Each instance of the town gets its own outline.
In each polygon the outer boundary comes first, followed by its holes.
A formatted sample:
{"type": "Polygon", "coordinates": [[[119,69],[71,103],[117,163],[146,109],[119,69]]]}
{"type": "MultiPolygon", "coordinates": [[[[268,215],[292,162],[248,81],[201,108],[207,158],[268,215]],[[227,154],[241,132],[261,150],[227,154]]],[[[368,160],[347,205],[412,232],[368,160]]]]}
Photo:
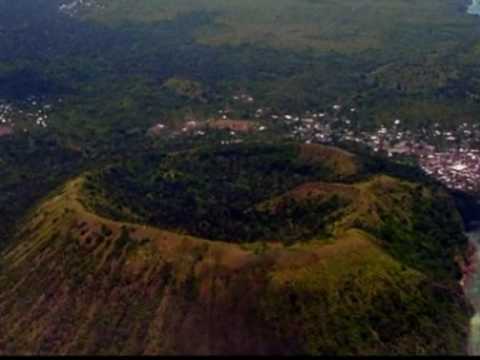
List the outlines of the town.
{"type": "MultiPolygon", "coordinates": [[[[364,145],[374,153],[383,154],[394,161],[409,158],[415,160],[425,173],[435,178],[449,188],[476,194],[480,193],[480,124],[466,122],[454,129],[445,129],[439,122],[428,128],[423,127],[416,131],[408,130],[408,122],[401,119],[392,119],[390,126],[383,125],[373,130],[366,130],[358,121],[358,109],[353,106],[344,107],[340,104],[334,104],[327,109],[320,111],[309,110],[299,114],[276,112],[269,108],[259,107],[252,111],[250,117],[245,120],[239,120],[231,106],[219,110],[216,119],[210,119],[205,122],[191,120],[185,123],[180,132],[174,132],[174,135],[189,134],[196,136],[205,136],[208,131],[214,128],[227,130],[232,140],[222,141],[225,145],[242,142],[244,136],[255,132],[272,133],[280,129],[286,133],[286,138],[307,143],[318,143],[334,145],[349,142],[364,145]]],[[[251,106],[255,103],[255,98],[247,94],[232,96],[233,103],[251,106]]],[[[159,124],[156,129],[164,129],[165,125],[159,124]]]]}
{"type": "MultiPolygon", "coordinates": [[[[0,136],[4,136],[12,134],[15,132],[27,132],[35,128],[48,128],[48,124],[49,118],[53,109],[53,105],[35,96],[30,96],[23,102],[16,104],[12,104],[4,100],[0,100],[0,136]]],[[[58,103],[62,101],[62,99],[58,99],[58,103]]]]}
{"type": "MultiPolygon", "coordinates": [[[[220,141],[225,145],[239,143],[256,134],[268,137],[280,136],[287,139],[307,143],[317,143],[335,145],[346,143],[356,143],[394,160],[414,159],[425,173],[435,178],[449,188],[476,194],[480,194],[480,124],[464,122],[455,129],[446,129],[438,122],[427,128],[422,127],[415,131],[408,128],[408,120],[392,119],[389,125],[382,125],[374,129],[366,129],[359,121],[359,110],[354,106],[345,106],[336,103],[320,111],[308,110],[300,114],[278,111],[265,107],[257,106],[255,98],[248,94],[242,93],[231,96],[229,104],[208,119],[198,118],[193,115],[186,117],[184,122],[173,125],[161,122],[155,123],[146,134],[165,139],[188,136],[201,137],[212,131],[220,131],[228,136],[220,141]]],[[[61,98],[49,101],[31,95],[25,101],[14,105],[0,99],[0,137],[48,128],[51,114],[54,109],[53,103],[63,103],[61,98]]]]}
{"type": "Polygon", "coordinates": [[[59,7],[59,12],[71,17],[73,17],[79,14],[79,13],[85,9],[92,8],[90,7],[104,8],[104,7],[99,1],[95,0],[72,0],[72,1],[65,3],[61,4],[59,7]]]}

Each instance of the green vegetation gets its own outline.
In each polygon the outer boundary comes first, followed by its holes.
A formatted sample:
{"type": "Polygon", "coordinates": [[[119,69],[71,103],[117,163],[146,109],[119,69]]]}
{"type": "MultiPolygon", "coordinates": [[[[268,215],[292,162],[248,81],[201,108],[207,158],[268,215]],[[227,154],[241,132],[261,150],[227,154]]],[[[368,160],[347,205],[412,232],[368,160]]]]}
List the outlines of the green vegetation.
{"type": "Polygon", "coordinates": [[[37,200],[63,183],[68,177],[81,172],[84,164],[80,154],[76,151],[64,148],[60,142],[54,137],[43,134],[35,135],[1,140],[2,151],[0,155],[0,206],[2,213],[0,220],[0,249],[4,247],[12,236],[15,224],[37,200]]]}
{"type": "Polygon", "coordinates": [[[362,229],[375,236],[390,255],[409,266],[439,277],[451,274],[460,277],[454,254],[463,252],[466,242],[460,217],[447,194],[415,168],[361,155],[356,156],[339,150],[319,145],[301,146],[292,144],[276,145],[252,144],[212,146],[169,154],[151,153],[86,176],[84,203],[96,213],[117,220],[150,225],[203,238],[234,243],[279,242],[290,246],[299,241],[321,240],[327,242],[349,228],[362,229]]]}
{"type": "Polygon", "coordinates": [[[186,151],[145,153],[68,182],[30,212],[17,233],[16,241],[3,253],[0,306],[0,354],[272,354],[464,354],[469,310],[458,282],[459,270],[457,260],[462,258],[467,246],[458,214],[445,190],[418,178],[405,167],[377,163],[367,157],[320,145],[252,144],[202,147],[186,151]],[[389,172],[377,172],[376,167],[389,172]]]}
{"type": "Polygon", "coordinates": [[[171,78],[163,85],[165,86],[173,91],[178,95],[193,99],[197,99],[202,98],[203,92],[201,85],[197,82],[175,78],[171,78]]]}
{"type": "Polygon", "coordinates": [[[466,251],[467,240],[462,234],[461,220],[449,196],[439,187],[417,178],[404,167],[384,164],[337,149],[318,145],[252,144],[201,147],[193,150],[144,154],[68,182],[29,213],[17,235],[17,239],[2,256],[0,311],[5,315],[0,323],[0,354],[247,354],[367,355],[371,354],[464,354],[470,310],[459,284],[459,263],[466,251]],[[338,169],[336,159],[344,159],[338,169]],[[374,164],[388,174],[375,170],[374,164]],[[26,329],[21,321],[29,321],[26,329]],[[55,333],[57,341],[50,340],[55,333]]]}
{"type": "Polygon", "coordinates": [[[298,159],[298,149],[294,146],[274,146],[253,144],[245,146],[233,146],[222,149],[211,147],[195,151],[165,156],[148,155],[133,161],[129,161],[123,166],[110,167],[99,175],[91,177],[85,188],[91,191],[92,206],[96,211],[119,220],[145,222],[163,228],[184,230],[193,235],[212,239],[237,242],[245,242],[275,240],[290,243],[297,240],[328,236],[326,225],[338,216],[339,209],[344,205],[338,197],[329,198],[322,202],[306,201],[298,203],[292,199],[286,199],[272,207],[259,207],[258,204],[305,182],[336,178],[335,174],[321,164],[309,164],[298,159]]]}
{"type": "Polygon", "coordinates": [[[452,260],[454,255],[458,250],[458,246],[463,230],[461,219],[451,201],[444,196],[438,195],[434,197],[421,195],[422,189],[417,189],[415,198],[421,200],[415,202],[413,209],[415,215],[411,226],[389,217],[385,221],[378,229],[378,237],[384,239],[390,251],[400,257],[403,262],[411,266],[420,265],[425,269],[438,269],[441,275],[445,273],[455,274],[459,280],[462,276],[457,266],[452,260]]]}
{"type": "MultiPolygon", "coordinates": [[[[463,1],[346,0],[342,1],[289,0],[170,0],[114,0],[71,17],[58,13],[58,0],[0,1],[0,99],[28,111],[32,94],[40,103],[54,105],[47,130],[32,125],[0,140],[0,354],[338,354],[464,354],[470,309],[458,284],[460,273],[457,261],[463,259],[467,244],[455,205],[443,189],[413,166],[394,164],[356,150],[350,153],[333,148],[284,144],[276,137],[286,130],[273,124],[266,135],[238,136],[245,144],[219,146],[220,140],[231,139],[226,131],[210,131],[204,136],[145,136],[150,127],[160,122],[172,131],[180,129],[188,119],[205,120],[227,107],[239,118],[250,121],[258,107],[272,107],[274,111],[294,113],[329,109],[335,103],[356,106],[358,127],[385,124],[399,116],[404,127],[413,131],[434,121],[454,125],[477,116],[480,106],[478,55],[480,29],[477,18],[466,15],[463,1]],[[231,97],[242,92],[255,97],[255,103],[236,106],[231,97]]],[[[459,200],[462,212],[472,213],[472,199],[459,200]]]]}
{"type": "Polygon", "coordinates": [[[416,4],[400,1],[389,2],[369,0],[349,0],[338,3],[320,1],[264,0],[260,6],[257,2],[250,0],[232,3],[227,0],[178,0],[148,1],[120,0],[113,3],[107,3],[105,8],[96,8],[86,13],[86,18],[116,27],[128,22],[140,24],[152,24],[172,20],[184,14],[199,12],[205,12],[214,18],[214,26],[206,25],[197,30],[196,39],[202,43],[218,45],[238,45],[246,43],[279,48],[304,49],[350,53],[372,49],[393,49],[408,46],[409,54],[413,52],[428,51],[428,47],[454,46],[452,39],[457,33],[452,23],[470,27],[475,20],[463,14],[461,6],[453,1],[440,2],[429,0],[416,4]],[[407,44],[408,40],[428,44],[427,48],[414,47],[407,44]],[[429,27],[437,27],[442,34],[431,34],[429,27]]]}
{"type": "Polygon", "coordinates": [[[305,269],[274,274],[269,291],[263,300],[262,311],[277,333],[287,341],[296,341],[302,353],[318,355],[364,355],[373,353],[382,354],[463,354],[464,350],[461,345],[464,331],[459,324],[467,322],[468,315],[462,313],[461,308],[465,304],[457,304],[453,293],[431,285],[423,275],[395,261],[377,248],[370,247],[345,256],[336,256],[331,259],[324,259],[319,263],[305,269]]]}
{"type": "Polygon", "coordinates": [[[106,8],[93,7],[78,20],[58,13],[55,0],[44,3],[35,0],[16,5],[0,1],[0,23],[5,34],[0,41],[3,56],[0,60],[0,97],[22,102],[28,95],[37,95],[54,101],[60,96],[65,98],[52,123],[60,135],[81,144],[99,147],[105,140],[124,136],[122,132],[137,128],[145,130],[159,118],[174,122],[175,114],[192,109],[199,114],[211,114],[227,103],[233,92],[245,91],[252,94],[261,106],[272,106],[281,110],[300,111],[310,108],[327,108],[335,101],[354,104],[361,112],[361,126],[388,122],[400,115],[411,129],[435,121],[455,124],[459,118],[469,118],[478,112],[478,71],[474,65],[477,57],[479,32],[478,19],[465,13],[466,2],[453,0],[439,2],[432,0],[412,3],[399,0],[323,1],[265,0],[261,5],[251,1],[204,0],[158,1],[141,0],[100,1],[106,8]],[[14,22],[19,16],[26,20],[22,27],[14,22]],[[47,55],[40,50],[50,48],[47,55]]]}

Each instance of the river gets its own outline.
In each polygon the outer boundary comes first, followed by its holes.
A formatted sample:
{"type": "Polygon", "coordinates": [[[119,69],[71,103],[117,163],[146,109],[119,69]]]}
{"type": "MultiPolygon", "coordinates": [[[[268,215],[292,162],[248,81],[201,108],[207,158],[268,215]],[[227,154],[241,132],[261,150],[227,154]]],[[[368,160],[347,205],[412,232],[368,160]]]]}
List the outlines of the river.
{"type": "Polygon", "coordinates": [[[472,2],[470,6],[468,8],[467,12],[472,15],[480,15],[480,0],[472,0],[472,2]]]}

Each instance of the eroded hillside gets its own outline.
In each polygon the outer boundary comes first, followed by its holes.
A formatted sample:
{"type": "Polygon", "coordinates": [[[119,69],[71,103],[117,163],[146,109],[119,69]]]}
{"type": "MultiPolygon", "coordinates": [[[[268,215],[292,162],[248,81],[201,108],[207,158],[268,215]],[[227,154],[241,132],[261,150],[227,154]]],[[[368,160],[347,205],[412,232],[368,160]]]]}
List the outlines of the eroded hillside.
{"type": "Polygon", "coordinates": [[[35,208],[25,220],[15,243],[2,254],[0,286],[0,354],[407,354],[464,354],[470,310],[459,284],[459,266],[467,245],[457,214],[448,196],[439,188],[372,171],[362,158],[333,148],[289,145],[275,146],[241,145],[152,156],[149,161],[123,163],[70,181],[35,208]],[[201,227],[194,226],[196,221],[206,223],[201,227]],[[247,216],[233,217],[246,211],[247,216]]]}

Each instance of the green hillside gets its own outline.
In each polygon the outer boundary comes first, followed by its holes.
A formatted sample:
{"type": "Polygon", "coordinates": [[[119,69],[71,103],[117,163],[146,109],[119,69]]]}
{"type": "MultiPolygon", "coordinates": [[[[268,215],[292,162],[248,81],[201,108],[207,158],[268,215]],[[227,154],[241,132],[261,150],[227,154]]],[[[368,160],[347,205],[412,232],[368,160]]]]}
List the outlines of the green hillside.
{"type": "MultiPolygon", "coordinates": [[[[329,1],[289,0],[234,1],[224,0],[164,0],[160,1],[148,0],[139,2],[132,0],[120,0],[113,2],[99,2],[104,6],[86,10],[85,18],[113,26],[120,26],[125,23],[155,24],[164,21],[171,21],[182,15],[194,13],[204,13],[213,18],[213,26],[209,24],[200,27],[196,32],[196,41],[211,45],[239,45],[247,43],[258,45],[296,50],[313,49],[323,51],[335,51],[349,54],[365,50],[385,50],[407,46],[408,40],[413,40],[417,43],[425,43],[425,48],[409,48],[408,50],[427,52],[436,47],[455,46],[454,37],[462,32],[462,26],[470,26],[475,20],[464,15],[462,1],[438,1],[430,0],[414,3],[407,1],[361,0],[348,0],[340,2],[329,1]],[[437,27],[435,34],[430,30],[437,27]]],[[[415,55],[410,51],[408,55],[415,55]]]]}
{"type": "Polygon", "coordinates": [[[148,158],[134,159],[69,181],[31,210],[16,236],[16,241],[1,254],[0,301],[0,354],[339,354],[464,354],[470,311],[459,284],[459,269],[467,244],[460,220],[451,200],[441,188],[404,178],[391,171],[378,172],[369,160],[331,147],[251,144],[208,148],[165,154],[150,154],[148,158]],[[221,217],[228,212],[242,215],[221,217]],[[340,158],[343,168],[334,165],[340,158]]]}
{"type": "Polygon", "coordinates": [[[0,40],[0,97],[21,103],[32,94],[55,102],[61,96],[64,101],[52,116],[51,126],[58,135],[78,143],[88,142],[98,149],[109,135],[123,137],[123,132],[137,128],[146,129],[161,117],[175,124],[183,111],[192,111],[200,116],[210,115],[229,102],[233,94],[246,91],[255,97],[258,106],[270,106],[287,111],[328,108],[334,102],[350,104],[361,110],[361,127],[390,122],[396,117],[405,118],[407,128],[413,128],[436,121],[448,126],[469,119],[478,112],[478,70],[476,66],[479,34],[478,17],[466,14],[467,0],[428,0],[417,2],[402,0],[313,1],[303,0],[260,1],[192,0],[147,0],[91,1],[98,6],[86,7],[72,18],[58,12],[59,0],[33,0],[25,3],[0,2],[0,21],[4,35],[0,40]],[[184,84],[172,83],[172,79],[181,79],[184,84]],[[17,18],[25,19],[23,25],[18,25],[17,18]]]}
{"type": "Polygon", "coordinates": [[[478,219],[478,198],[446,189],[438,180],[458,190],[460,171],[473,182],[480,137],[478,118],[480,111],[480,17],[467,14],[468,0],[0,0],[0,355],[372,355],[387,354],[438,355],[465,354],[472,309],[464,294],[465,275],[469,270],[471,253],[458,209],[466,223],[478,219]],[[399,155],[415,147],[415,156],[399,155]],[[425,175],[435,168],[437,181],[425,175]]]}

